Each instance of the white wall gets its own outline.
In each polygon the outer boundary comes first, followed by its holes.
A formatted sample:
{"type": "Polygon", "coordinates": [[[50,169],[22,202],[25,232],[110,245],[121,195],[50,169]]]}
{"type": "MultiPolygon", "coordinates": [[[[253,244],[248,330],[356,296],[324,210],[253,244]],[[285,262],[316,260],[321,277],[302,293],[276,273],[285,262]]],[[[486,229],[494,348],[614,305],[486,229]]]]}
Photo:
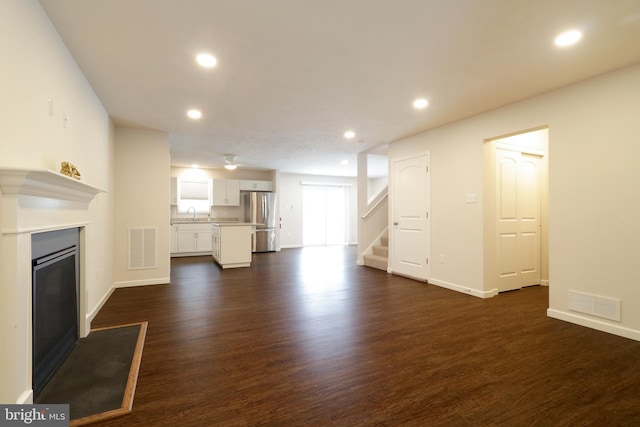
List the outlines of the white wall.
{"type": "MultiPolygon", "coordinates": [[[[2,119],[0,130],[0,167],[48,169],[58,171],[62,161],[69,161],[77,166],[82,175],[82,181],[108,191],[97,196],[89,206],[89,224],[86,228],[86,270],[88,298],[88,311],[93,315],[111,288],[113,281],[112,271],[113,249],[112,239],[114,199],[114,130],[107,113],[89,85],[38,2],[34,0],[2,0],[0,4],[0,26],[2,33],[0,40],[0,112],[2,119]],[[49,97],[54,107],[49,115],[49,97]]],[[[1,335],[2,356],[0,363],[0,403],[16,403],[30,384],[15,383],[15,377],[23,373],[7,372],[7,358],[28,353],[28,349],[17,349],[1,335]]],[[[11,327],[11,320],[2,317],[3,327],[11,327]]],[[[19,307],[20,313],[30,313],[30,307],[19,307]]]]}
{"type": "Polygon", "coordinates": [[[640,206],[640,169],[636,166],[640,154],[640,64],[617,71],[393,143],[388,150],[390,160],[416,152],[431,151],[431,253],[435,260],[441,254],[446,255],[446,263],[432,262],[431,278],[482,292],[486,290],[483,281],[483,187],[483,142],[488,139],[545,126],[549,127],[549,238],[550,304],[549,315],[640,340],[640,283],[633,269],[638,253],[640,206]],[[622,321],[618,323],[569,311],[567,294],[570,289],[622,300],[622,321]],[[479,203],[465,204],[465,193],[478,193],[479,203]]]}
{"type": "Polygon", "coordinates": [[[282,220],[282,228],[280,232],[280,243],[282,248],[302,247],[303,243],[302,186],[300,181],[319,183],[337,183],[349,185],[349,218],[348,223],[349,231],[348,240],[349,244],[356,244],[358,232],[357,227],[357,178],[326,176],[307,175],[280,173],[278,189],[279,193],[280,213],[282,220]]]}
{"type": "Polygon", "coordinates": [[[114,235],[114,279],[116,287],[137,286],[142,285],[168,283],[170,276],[169,236],[170,220],[167,208],[170,195],[169,177],[170,171],[169,134],[163,132],[116,127],[116,163],[118,167],[116,178],[116,205],[114,235]],[[157,267],[148,269],[128,269],[128,231],[130,227],[156,228],[157,267]]]}

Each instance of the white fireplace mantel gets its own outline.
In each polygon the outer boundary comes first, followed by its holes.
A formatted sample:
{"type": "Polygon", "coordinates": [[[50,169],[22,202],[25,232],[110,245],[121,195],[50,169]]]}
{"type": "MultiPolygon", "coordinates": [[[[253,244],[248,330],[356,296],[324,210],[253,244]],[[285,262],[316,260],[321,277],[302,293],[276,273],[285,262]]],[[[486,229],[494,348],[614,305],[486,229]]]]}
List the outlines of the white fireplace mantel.
{"type": "Polygon", "coordinates": [[[4,194],[26,195],[81,202],[88,203],[99,193],[105,191],[98,188],[53,171],[42,169],[28,169],[0,168],[0,191],[4,194]]]}
{"type": "Polygon", "coordinates": [[[79,315],[81,336],[86,336],[90,328],[87,312],[88,271],[84,268],[87,255],[86,229],[90,227],[92,200],[103,190],[50,170],[36,169],[0,168],[0,288],[0,345],[3,349],[0,356],[0,402],[24,404],[33,402],[32,382],[31,305],[32,270],[31,261],[31,245],[33,233],[76,227],[80,229],[80,252],[79,315]]]}

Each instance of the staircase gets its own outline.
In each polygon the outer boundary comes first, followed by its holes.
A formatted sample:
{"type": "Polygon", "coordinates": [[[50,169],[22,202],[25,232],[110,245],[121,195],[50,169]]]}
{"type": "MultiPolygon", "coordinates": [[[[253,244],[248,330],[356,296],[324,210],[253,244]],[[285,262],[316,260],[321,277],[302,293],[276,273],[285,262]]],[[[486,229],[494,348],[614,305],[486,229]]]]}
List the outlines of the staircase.
{"type": "Polygon", "coordinates": [[[381,236],[379,244],[372,246],[373,254],[365,254],[363,257],[364,265],[382,270],[386,272],[388,267],[388,234],[384,234],[386,235],[381,236]]]}

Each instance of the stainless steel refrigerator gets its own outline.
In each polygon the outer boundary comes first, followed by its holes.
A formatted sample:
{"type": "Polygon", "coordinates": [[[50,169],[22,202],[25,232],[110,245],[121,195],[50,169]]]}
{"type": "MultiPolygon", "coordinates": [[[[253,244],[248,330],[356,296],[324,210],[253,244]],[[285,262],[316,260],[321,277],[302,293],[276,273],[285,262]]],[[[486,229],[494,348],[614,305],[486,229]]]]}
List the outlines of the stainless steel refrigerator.
{"type": "Polygon", "coordinates": [[[276,250],[276,194],[272,192],[249,192],[244,194],[244,199],[245,221],[258,224],[254,233],[252,233],[252,252],[268,252],[276,250]]]}

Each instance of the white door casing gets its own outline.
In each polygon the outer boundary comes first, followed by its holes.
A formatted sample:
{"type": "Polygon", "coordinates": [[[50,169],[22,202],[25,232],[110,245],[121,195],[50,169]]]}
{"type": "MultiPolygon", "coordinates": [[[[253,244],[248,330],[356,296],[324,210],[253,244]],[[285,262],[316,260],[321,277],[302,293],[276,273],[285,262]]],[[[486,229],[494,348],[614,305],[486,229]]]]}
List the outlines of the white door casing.
{"type": "Polygon", "coordinates": [[[540,214],[542,162],[540,156],[507,149],[496,148],[496,244],[498,277],[497,281],[498,291],[506,291],[540,283],[540,214]]]}
{"type": "Polygon", "coordinates": [[[390,240],[391,244],[389,264],[391,273],[402,275],[426,281],[429,276],[429,206],[430,192],[429,169],[429,154],[396,161],[392,165],[392,191],[390,240]]]}

